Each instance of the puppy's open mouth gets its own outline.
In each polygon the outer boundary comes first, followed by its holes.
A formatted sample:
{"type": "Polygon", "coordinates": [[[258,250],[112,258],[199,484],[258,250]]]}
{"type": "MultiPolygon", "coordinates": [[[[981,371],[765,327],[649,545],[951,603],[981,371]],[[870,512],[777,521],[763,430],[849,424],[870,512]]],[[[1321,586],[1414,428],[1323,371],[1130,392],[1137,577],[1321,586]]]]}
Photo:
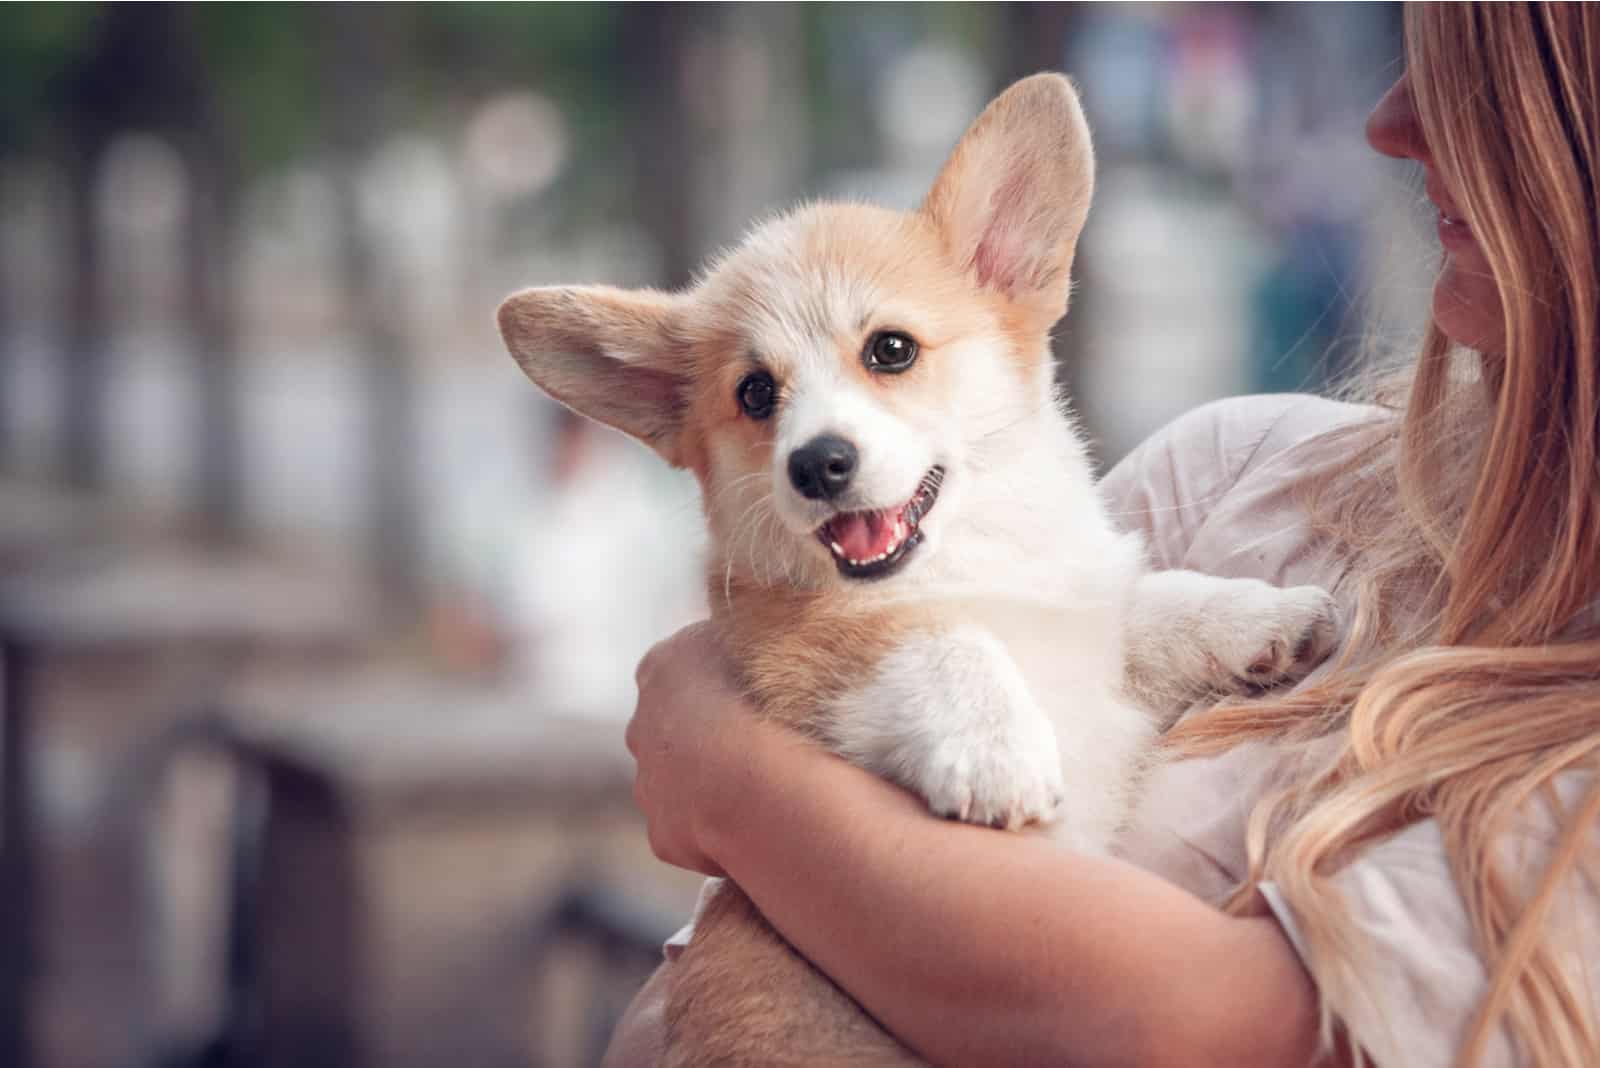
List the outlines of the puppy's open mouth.
{"type": "Polygon", "coordinates": [[[872,579],[885,577],[896,571],[922,541],[919,524],[934,505],[944,478],[944,467],[936,465],[925,474],[911,498],[899,507],[837,514],[816,531],[816,536],[831,553],[841,574],[849,578],[872,579]]]}

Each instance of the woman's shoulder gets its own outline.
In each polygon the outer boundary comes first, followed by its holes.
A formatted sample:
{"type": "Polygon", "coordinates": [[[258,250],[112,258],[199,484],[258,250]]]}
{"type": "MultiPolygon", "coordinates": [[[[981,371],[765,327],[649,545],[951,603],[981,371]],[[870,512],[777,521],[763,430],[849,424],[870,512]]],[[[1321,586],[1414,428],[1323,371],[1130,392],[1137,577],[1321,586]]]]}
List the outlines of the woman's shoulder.
{"type": "Polygon", "coordinates": [[[1175,418],[1145,440],[1107,474],[1102,484],[1107,494],[1113,496],[1145,476],[1165,470],[1174,475],[1167,480],[1179,489],[1179,474],[1196,484],[1218,485],[1234,482],[1255,466],[1290,447],[1342,429],[1367,424],[1382,418],[1385,412],[1377,407],[1306,394],[1257,394],[1214,400],[1175,418]]]}
{"type": "Polygon", "coordinates": [[[1187,412],[1154,434],[1114,467],[1101,483],[1102,495],[1119,526],[1144,534],[1155,567],[1207,567],[1190,558],[1203,530],[1224,525],[1294,524],[1295,488],[1321,477],[1347,456],[1349,447],[1340,432],[1372,424],[1386,417],[1383,409],[1304,394],[1248,395],[1216,401],[1187,412]]]}

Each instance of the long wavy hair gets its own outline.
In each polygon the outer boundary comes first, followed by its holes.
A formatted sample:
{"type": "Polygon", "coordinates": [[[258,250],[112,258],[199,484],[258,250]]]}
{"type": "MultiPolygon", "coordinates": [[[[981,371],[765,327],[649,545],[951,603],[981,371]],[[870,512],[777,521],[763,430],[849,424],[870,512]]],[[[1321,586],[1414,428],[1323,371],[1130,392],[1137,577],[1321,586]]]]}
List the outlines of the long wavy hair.
{"type": "Polygon", "coordinates": [[[1422,819],[1435,819],[1490,982],[1457,1057],[1460,1065],[1475,1065],[1499,1028],[1537,1065],[1600,1064],[1600,1027],[1592,989],[1574,972],[1548,922],[1561,890],[1581,877],[1595,878],[1600,771],[1600,637],[1590,608],[1600,592],[1600,76],[1600,7],[1581,3],[1409,5],[1405,21],[1408,75],[1424,138],[1492,270],[1503,310],[1503,343],[1494,354],[1460,351],[1431,322],[1402,393],[1378,396],[1395,414],[1352,446],[1352,460],[1312,503],[1312,513],[1343,553],[1356,605],[1347,647],[1324,677],[1287,695],[1218,707],[1172,731],[1168,744],[1181,756],[1217,752],[1251,738],[1323,742],[1304,751],[1323,753],[1296,783],[1260,801],[1248,825],[1249,878],[1229,905],[1237,913],[1259,908],[1258,883],[1271,880],[1293,905],[1323,999],[1324,1038],[1332,1044],[1340,1028],[1331,1006],[1359,996],[1366,947],[1341,909],[1331,879],[1364,847],[1422,819]],[[1530,807],[1541,803],[1560,829],[1541,874],[1510,869],[1504,843],[1530,807]],[[1564,773],[1590,771],[1576,804],[1560,805],[1551,783],[1564,773]]]}

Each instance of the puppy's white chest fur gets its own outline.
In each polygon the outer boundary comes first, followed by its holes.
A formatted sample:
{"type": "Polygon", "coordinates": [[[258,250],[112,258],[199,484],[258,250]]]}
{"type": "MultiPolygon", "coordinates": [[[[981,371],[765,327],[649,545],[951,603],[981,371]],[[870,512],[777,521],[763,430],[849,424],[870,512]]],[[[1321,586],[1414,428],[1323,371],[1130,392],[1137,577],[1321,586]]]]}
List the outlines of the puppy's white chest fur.
{"type": "MultiPolygon", "coordinates": [[[[919,793],[938,815],[1011,829],[1037,823],[1077,849],[1102,850],[1123,820],[1141,757],[1155,735],[1152,717],[1123,697],[1124,626],[1130,595],[1143,570],[1138,539],[1116,535],[1086,481],[1046,477],[1034,483],[1035,493],[1055,506],[1033,511],[1003,532],[1005,565],[950,577],[952,594],[921,605],[929,623],[909,632],[872,667],[863,683],[838,697],[826,718],[829,739],[842,755],[919,793]]],[[[988,558],[982,546],[947,545],[955,560],[988,558]]]]}

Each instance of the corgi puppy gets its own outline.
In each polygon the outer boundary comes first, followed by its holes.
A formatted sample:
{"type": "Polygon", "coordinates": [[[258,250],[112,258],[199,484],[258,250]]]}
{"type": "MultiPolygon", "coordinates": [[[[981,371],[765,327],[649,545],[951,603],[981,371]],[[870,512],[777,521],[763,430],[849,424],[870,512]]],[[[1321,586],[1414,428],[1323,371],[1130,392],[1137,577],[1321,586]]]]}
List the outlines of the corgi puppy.
{"type": "MultiPolygon", "coordinates": [[[[681,294],[588,287],[527,289],[508,298],[498,313],[505,344],[531,379],[557,400],[640,441],[697,476],[711,535],[708,587],[713,621],[742,684],[759,710],[921,796],[936,815],[1009,829],[1038,828],[1077,850],[1102,851],[1127,815],[1141,766],[1163,721],[1206,693],[1274,683],[1303,674],[1329,651],[1332,603],[1322,591],[1146,569],[1140,538],[1117,531],[1097,493],[1085,447],[1057,394],[1047,335],[1067,307],[1075,248],[1091,202],[1094,166],[1089,132],[1073,88],[1063,76],[1039,75],[1019,82],[993,102],[963,136],[920,208],[907,214],[862,204],[811,204],[762,224],[681,294]]],[[[667,1010],[670,1064],[914,1063],[916,1059],[778,937],[734,886],[703,896],[692,939],[678,963],[667,1010]]]]}

